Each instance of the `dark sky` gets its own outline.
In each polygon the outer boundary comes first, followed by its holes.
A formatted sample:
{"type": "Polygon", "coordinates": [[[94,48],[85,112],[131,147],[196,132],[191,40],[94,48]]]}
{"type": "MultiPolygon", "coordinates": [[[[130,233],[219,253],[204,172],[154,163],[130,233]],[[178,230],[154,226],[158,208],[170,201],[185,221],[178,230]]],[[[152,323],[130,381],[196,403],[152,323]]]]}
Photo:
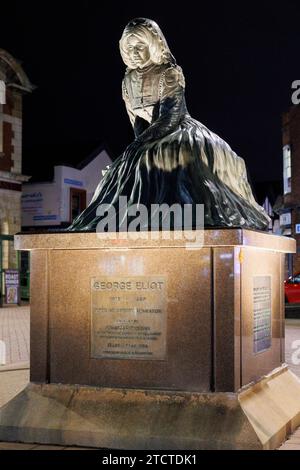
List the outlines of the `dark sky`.
{"type": "Polygon", "coordinates": [[[245,159],[252,181],[280,179],[282,174],[281,115],[291,104],[291,83],[300,78],[300,2],[248,1],[241,2],[219,1],[144,2],[84,1],[69,2],[65,1],[9,1],[6,6],[1,5],[0,45],[21,61],[28,76],[38,89],[24,99],[24,173],[40,178],[48,176],[52,164],[62,161],[76,163],[102,142],[106,143],[114,157],[118,156],[133,137],[121,96],[121,82],[125,68],[119,55],[118,44],[123,28],[131,18],[139,16],[148,17],[157,21],[164,33],[178,64],[182,66],[186,79],[186,95],[189,112],[228,142],[235,151],[245,159]]]}

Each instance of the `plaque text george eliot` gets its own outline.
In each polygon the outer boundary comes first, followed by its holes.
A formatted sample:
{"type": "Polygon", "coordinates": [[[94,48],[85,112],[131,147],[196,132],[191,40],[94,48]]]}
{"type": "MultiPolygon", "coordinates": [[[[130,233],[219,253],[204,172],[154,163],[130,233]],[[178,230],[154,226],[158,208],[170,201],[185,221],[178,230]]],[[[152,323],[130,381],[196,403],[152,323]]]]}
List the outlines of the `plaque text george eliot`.
{"type": "Polygon", "coordinates": [[[162,360],[166,358],[166,279],[161,276],[132,276],[130,277],[99,277],[91,279],[91,305],[92,309],[91,328],[91,357],[96,358],[135,359],[162,360]]]}

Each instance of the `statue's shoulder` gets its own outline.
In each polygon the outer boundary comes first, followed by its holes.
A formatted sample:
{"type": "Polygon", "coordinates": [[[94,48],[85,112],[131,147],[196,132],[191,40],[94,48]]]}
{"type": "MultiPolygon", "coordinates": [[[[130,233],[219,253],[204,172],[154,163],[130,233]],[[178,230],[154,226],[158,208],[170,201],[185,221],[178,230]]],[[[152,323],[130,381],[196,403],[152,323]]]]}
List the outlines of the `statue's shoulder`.
{"type": "Polygon", "coordinates": [[[176,64],[169,64],[171,63],[167,64],[166,65],[164,72],[163,71],[165,85],[168,87],[174,87],[175,85],[179,85],[183,88],[185,88],[185,79],[183,73],[182,68],[176,64]]]}
{"type": "Polygon", "coordinates": [[[127,67],[125,71],[124,78],[123,76],[123,81],[125,84],[127,80],[128,81],[130,78],[133,71],[134,70],[127,67]]]}
{"type": "Polygon", "coordinates": [[[132,73],[133,71],[134,70],[127,67],[122,81],[122,86],[123,98],[128,98],[128,91],[130,84],[132,73]]]}

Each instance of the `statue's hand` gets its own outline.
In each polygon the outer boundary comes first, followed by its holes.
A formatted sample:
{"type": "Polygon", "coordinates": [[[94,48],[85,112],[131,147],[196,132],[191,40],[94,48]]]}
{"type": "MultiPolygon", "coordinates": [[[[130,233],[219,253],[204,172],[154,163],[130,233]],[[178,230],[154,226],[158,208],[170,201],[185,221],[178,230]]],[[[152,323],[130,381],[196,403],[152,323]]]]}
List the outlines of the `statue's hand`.
{"type": "Polygon", "coordinates": [[[105,167],[106,168],[102,170],[102,176],[104,177],[107,172],[109,171],[110,167],[110,165],[108,165],[105,167]]]}

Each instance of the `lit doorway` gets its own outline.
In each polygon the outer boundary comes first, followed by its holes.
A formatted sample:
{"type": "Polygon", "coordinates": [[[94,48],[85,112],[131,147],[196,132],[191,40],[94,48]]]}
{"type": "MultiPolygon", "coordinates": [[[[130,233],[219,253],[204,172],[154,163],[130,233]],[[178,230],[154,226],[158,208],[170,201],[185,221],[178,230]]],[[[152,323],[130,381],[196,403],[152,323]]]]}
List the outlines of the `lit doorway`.
{"type": "Polygon", "coordinates": [[[70,188],[70,220],[71,224],[72,222],[86,207],[86,191],[81,189],[74,188],[70,188]]]}

